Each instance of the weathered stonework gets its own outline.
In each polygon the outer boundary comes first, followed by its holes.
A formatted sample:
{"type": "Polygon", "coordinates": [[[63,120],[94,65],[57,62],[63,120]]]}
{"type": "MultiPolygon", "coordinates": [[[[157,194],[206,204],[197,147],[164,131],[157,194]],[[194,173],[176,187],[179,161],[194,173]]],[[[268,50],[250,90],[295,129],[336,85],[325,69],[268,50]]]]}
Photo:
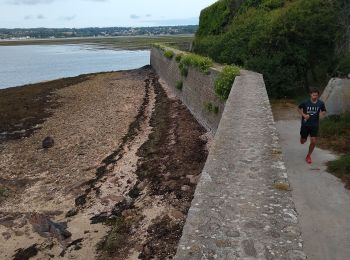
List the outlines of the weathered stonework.
{"type": "Polygon", "coordinates": [[[194,116],[206,129],[215,133],[220,121],[225,104],[225,102],[221,100],[215,95],[214,84],[215,79],[219,72],[219,69],[210,69],[208,74],[203,73],[194,68],[189,68],[187,77],[182,77],[179,69],[179,65],[175,60],[175,56],[171,59],[164,57],[162,51],[156,48],[152,48],[151,55],[151,65],[156,71],[160,78],[164,80],[173,90],[176,94],[188,108],[194,116]],[[210,112],[206,110],[205,105],[211,103],[219,108],[218,113],[210,112]],[[176,83],[183,80],[183,86],[182,90],[176,89],[176,83]]]}
{"type": "MultiPolygon", "coordinates": [[[[262,74],[241,70],[241,76],[236,78],[229,97],[226,103],[204,168],[195,193],[175,258],[179,260],[196,259],[289,259],[306,259],[303,248],[297,213],[293,202],[277,133],[262,74]]],[[[152,57],[151,64],[163,79],[170,85],[177,80],[178,72],[171,61],[164,60],[159,50],[152,50],[152,57]]],[[[186,104],[200,121],[211,122],[202,114],[196,115],[198,103],[190,104],[197,99],[195,91],[187,91],[193,95],[189,98],[182,97],[186,104]]],[[[188,81],[195,85],[196,80],[191,81],[191,73],[188,81]]],[[[188,84],[189,89],[197,87],[188,84]]],[[[211,83],[207,82],[206,86],[210,87],[211,83]]],[[[210,92],[206,87],[204,92],[210,92]]]]}

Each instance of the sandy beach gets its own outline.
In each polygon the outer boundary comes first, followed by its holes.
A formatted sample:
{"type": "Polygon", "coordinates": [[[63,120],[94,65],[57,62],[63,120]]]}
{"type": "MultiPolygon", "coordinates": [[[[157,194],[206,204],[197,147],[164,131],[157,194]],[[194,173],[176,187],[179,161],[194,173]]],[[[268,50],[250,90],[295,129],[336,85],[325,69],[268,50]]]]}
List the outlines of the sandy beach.
{"type": "MultiPolygon", "coordinates": [[[[0,120],[2,136],[0,140],[0,259],[149,259],[153,258],[166,259],[174,255],[196,185],[207,155],[206,145],[207,139],[205,130],[199,125],[181,102],[167,95],[151,68],[145,67],[138,70],[93,74],[65,81],[41,83],[38,93],[23,101],[23,105],[35,104],[35,113],[28,117],[28,112],[22,113],[9,124],[5,117],[15,113],[13,108],[0,120]],[[41,142],[48,136],[54,140],[53,147],[44,149],[41,142]],[[59,86],[43,92],[44,86],[59,86]]],[[[13,94],[15,101],[21,90],[2,91],[8,101],[13,94]]],[[[19,103],[18,112],[23,109],[19,103]]],[[[6,107],[1,110],[6,112],[6,107]]]]}

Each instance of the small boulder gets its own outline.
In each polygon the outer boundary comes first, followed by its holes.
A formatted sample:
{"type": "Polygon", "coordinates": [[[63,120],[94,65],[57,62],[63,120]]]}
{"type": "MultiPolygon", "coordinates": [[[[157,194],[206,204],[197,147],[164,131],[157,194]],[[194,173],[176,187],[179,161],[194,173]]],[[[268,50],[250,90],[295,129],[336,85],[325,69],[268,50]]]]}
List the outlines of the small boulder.
{"type": "Polygon", "coordinates": [[[47,137],[46,136],[42,142],[42,146],[45,150],[46,149],[50,148],[54,146],[54,139],[52,137],[48,136],[47,137]]]}

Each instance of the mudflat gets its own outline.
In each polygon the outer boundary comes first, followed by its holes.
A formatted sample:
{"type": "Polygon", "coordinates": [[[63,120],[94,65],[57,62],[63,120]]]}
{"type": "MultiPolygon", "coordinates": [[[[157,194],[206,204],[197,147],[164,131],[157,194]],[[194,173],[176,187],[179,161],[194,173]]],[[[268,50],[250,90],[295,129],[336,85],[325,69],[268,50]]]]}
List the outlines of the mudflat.
{"type": "Polygon", "coordinates": [[[76,259],[149,259],[153,257],[165,259],[174,255],[199,176],[206,160],[206,133],[179,100],[169,98],[149,66],[138,70],[93,74],[35,85],[36,93],[27,93],[22,89],[3,90],[2,95],[6,95],[6,102],[22,100],[23,105],[2,106],[0,154],[0,259],[53,259],[57,258],[76,259]],[[42,141],[49,136],[55,141],[51,148],[42,148],[42,141]],[[19,111],[16,115],[13,106],[19,111]]]}

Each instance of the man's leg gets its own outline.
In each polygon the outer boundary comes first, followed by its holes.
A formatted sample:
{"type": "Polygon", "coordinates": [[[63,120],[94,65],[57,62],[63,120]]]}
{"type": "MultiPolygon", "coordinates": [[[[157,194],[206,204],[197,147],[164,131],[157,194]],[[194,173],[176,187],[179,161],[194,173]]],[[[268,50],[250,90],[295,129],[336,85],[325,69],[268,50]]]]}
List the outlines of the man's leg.
{"type": "Polygon", "coordinates": [[[318,130],[318,126],[315,126],[310,128],[310,142],[308,154],[306,158],[307,163],[311,164],[312,162],[311,155],[314,150],[315,147],[317,142],[318,130]]]}
{"type": "Polygon", "coordinates": [[[311,157],[312,152],[313,152],[317,142],[317,137],[311,137],[310,140],[309,150],[308,155],[310,155],[311,157]]]}
{"type": "Polygon", "coordinates": [[[305,126],[301,126],[300,133],[300,143],[303,144],[307,141],[307,138],[309,134],[306,127],[305,126]]]}

